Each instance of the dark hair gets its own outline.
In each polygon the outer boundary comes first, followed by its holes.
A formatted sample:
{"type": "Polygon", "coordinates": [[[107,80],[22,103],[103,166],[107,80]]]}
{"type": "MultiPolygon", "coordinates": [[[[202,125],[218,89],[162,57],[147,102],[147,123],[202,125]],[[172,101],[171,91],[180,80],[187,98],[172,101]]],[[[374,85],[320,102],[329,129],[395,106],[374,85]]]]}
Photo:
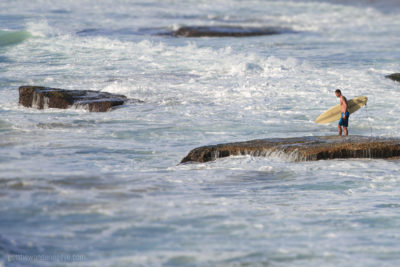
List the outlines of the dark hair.
{"type": "Polygon", "coordinates": [[[341,91],[342,90],[338,89],[334,92],[336,93],[340,93],[341,95],[341,91]]]}

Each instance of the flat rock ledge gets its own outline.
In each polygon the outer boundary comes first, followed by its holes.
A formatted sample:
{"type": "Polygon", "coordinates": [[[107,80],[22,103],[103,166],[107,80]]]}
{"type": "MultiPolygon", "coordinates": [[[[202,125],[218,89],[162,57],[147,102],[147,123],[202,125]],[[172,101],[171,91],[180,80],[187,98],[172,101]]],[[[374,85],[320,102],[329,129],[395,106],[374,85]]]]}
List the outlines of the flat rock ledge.
{"type": "Polygon", "coordinates": [[[186,157],[182,159],[181,163],[196,162],[202,163],[215,160],[218,158],[240,155],[263,156],[279,156],[285,158],[290,161],[306,161],[347,158],[395,158],[400,156],[400,139],[392,138],[385,138],[358,136],[350,136],[346,137],[336,136],[316,136],[314,137],[282,138],[264,139],[254,140],[243,142],[230,143],[206,146],[193,149],[186,157]]]}
{"type": "Polygon", "coordinates": [[[391,74],[386,76],[385,77],[390,79],[394,81],[400,82],[400,73],[393,73],[395,74],[391,74]]]}
{"type": "MultiPolygon", "coordinates": [[[[122,105],[129,99],[126,96],[104,92],[85,90],[68,90],[53,88],[38,86],[21,86],[19,89],[19,103],[24,106],[40,109],[54,108],[65,109],[73,107],[79,109],[85,109],[91,112],[104,112],[112,110],[114,107],[122,105]]],[[[139,100],[131,100],[129,101],[142,102],[139,100]]]]}
{"type": "Polygon", "coordinates": [[[288,29],[284,29],[269,27],[254,27],[232,26],[183,26],[167,35],[178,37],[247,37],[256,36],[271,35],[280,34],[288,32],[294,32],[288,29]]]}

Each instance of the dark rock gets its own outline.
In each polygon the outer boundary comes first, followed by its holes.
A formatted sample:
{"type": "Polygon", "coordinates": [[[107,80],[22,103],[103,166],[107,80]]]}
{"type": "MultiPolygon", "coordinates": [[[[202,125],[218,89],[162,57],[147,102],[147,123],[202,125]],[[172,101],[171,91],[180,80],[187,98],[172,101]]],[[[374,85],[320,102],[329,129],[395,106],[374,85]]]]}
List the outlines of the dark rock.
{"type": "Polygon", "coordinates": [[[385,77],[390,79],[394,81],[400,82],[400,73],[396,73],[389,75],[385,76],[385,77]]]}
{"type": "Polygon", "coordinates": [[[270,155],[281,155],[293,161],[303,161],[342,158],[392,158],[400,156],[400,139],[357,136],[340,137],[342,136],[321,136],[317,137],[282,138],[270,139],[263,139],[241,142],[222,144],[200,147],[192,150],[180,163],[193,162],[205,162],[214,160],[219,158],[237,155],[267,156],[270,155]]]}
{"type": "Polygon", "coordinates": [[[255,36],[270,35],[281,34],[287,32],[293,32],[287,29],[283,29],[268,27],[258,27],[226,26],[185,26],[187,27],[182,27],[177,30],[169,34],[176,37],[246,37],[255,36]]]}
{"type": "MultiPolygon", "coordinates": [[[[52,108],[57,108],[64,109],[72,107],[86,109],[92,112],[104,112],[112,110],[115,107],[123,104],[128,100],[126,96],[97,91],[85,90],[68,90],[45,87],[37,86],[21,86],[19,89],[19,103],[26,107],[31,107],[39,109],[52,108]]],[[[138,100],[130,100],[133,101],[142,102],[138,100]]]]}

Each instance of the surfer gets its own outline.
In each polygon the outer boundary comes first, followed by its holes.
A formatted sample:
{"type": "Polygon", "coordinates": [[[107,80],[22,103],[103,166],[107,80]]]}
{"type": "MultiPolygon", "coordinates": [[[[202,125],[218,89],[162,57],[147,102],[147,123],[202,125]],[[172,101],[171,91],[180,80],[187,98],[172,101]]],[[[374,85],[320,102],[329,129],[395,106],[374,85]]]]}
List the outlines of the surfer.
{"type": "Polygon", "coordinates": [[[341,92],[341,90],[337,89],[335,92],[336,96],[341,99],[340,100],[341,116],[341,117],[338,124],[338,132],[340,137],[342,134],[342,125],[343,127],[343,128],[345,136],[348,136],[348,131],[347,126],[348,128],[348,122],[350,113],[348,111],[348,105],[346,97],[343,96],[341,92]]]}

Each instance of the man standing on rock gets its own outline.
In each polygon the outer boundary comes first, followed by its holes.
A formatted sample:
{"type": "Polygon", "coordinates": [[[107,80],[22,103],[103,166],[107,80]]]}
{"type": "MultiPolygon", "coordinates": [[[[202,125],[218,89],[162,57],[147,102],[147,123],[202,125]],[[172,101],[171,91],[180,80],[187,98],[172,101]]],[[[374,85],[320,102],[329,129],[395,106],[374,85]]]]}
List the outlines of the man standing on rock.
{"type": "Polygon", "coordinates": [[[339,98],[340,98],[341,116],[340,121],[339,119],[338,130],[339,136],[343,135],[342,134],[342,125],[343,127],[343,128],[345,136],[348,136],[348,131],[347,126],[348,128],[348,122],[350,113],[348,111],[348,106],[346,97],[343,96],[341,92],[341,90],[337,89],[335,92],[336,96],[339,98]]]}

